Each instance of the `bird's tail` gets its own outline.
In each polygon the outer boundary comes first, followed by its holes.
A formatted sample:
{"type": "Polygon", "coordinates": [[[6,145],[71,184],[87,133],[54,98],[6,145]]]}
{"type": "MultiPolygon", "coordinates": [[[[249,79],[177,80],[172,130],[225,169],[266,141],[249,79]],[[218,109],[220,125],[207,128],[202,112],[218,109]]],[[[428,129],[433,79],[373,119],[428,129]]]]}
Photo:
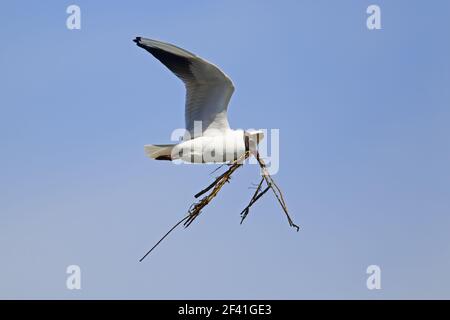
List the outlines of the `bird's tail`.
{"type": "Polygon", "coordinates": [[[168,145],[145,145],[144,148],[146,155],[151,158],[157,160],[172,160],[172,156],[171,155],[173,147],[174,149],[175,144],[172,144],[168,145]]]}

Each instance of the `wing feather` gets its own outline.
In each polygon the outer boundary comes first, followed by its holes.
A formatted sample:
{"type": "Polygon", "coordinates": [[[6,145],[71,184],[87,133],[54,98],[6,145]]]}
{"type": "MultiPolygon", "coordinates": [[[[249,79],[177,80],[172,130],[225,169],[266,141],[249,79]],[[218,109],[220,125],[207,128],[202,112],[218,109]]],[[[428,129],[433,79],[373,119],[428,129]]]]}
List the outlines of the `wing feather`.
{"type": "Polygon", "coordinates": [[[186,128],[193,136],[195,121],[201,121],[203,134],[207,134],[209,129],[214,129],[222,131],[229,129],[227,114],[227,110],[229,102],[234,91],[234,86],[230,78],[223,73],[218,67],[195,55],[183,49],[170,44],[145,38],[138,37],[134,40],[139,47],[143,48],[150,53],[184,82],[186,89],[185,116],[186,128]]]}

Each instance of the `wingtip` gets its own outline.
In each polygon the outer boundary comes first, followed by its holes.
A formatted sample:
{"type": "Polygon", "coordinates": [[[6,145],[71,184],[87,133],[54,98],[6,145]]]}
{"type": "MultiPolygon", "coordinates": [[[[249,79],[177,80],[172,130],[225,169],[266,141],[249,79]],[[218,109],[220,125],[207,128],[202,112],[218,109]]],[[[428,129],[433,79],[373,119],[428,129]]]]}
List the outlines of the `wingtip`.
{"type": "Polygon", "coordinates": [[[135,37],[137,38],[133,39],[133,43],[134,42],[138,44],[140,43],[141,39],[141,37],[135,37]]]}

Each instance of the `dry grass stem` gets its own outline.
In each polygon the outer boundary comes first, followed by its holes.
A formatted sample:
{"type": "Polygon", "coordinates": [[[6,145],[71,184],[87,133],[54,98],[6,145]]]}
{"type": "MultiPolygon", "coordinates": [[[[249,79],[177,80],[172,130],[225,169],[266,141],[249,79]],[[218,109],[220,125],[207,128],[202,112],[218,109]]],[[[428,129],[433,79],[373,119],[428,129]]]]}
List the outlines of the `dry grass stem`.
{"type": "MultiPolygon", "coordinates": [[[[230,181],[232,175],[252,153],[246,152],[244,155],[229,165],[229,168],[209,185],[194,196],[196,199],[205,194],[208,194],[197,202],[192,204],[186,216],[175,224],[143,257],[139,260],[141,261],[150,253],[176,228],[182,223],[186,229],[199,215],[204,207],[208,205],[226,183],[230,181]]],[[[286,216],[290,226],[299,230],[299,228],[292,220],[290,216],[281,190],[270,175],[265,163],[256,151],[254,155],[260,165],[262,177],[249,203],[241,213],[241,225],[247,216],[251,207],[270,189],[272,190],[283,210],[286,216]],[[263,190],[263,183],[266,182],[266,186],[263,190]]]]}

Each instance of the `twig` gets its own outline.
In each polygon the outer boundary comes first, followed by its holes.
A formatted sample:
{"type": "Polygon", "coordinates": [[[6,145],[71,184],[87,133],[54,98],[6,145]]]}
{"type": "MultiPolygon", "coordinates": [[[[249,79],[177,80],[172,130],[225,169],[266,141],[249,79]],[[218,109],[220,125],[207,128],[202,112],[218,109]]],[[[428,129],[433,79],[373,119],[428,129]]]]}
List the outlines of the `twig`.
{"type": "Polygon", "coordinates": [[[228,172],[231,168],[229,169],[218,177],[217,177],[215,181],[213,182],[207,187],[199,192],[195,195],[194,196],[195,198],[199,198],[199,197],[207,192],[213,188],[224,176],[228,174],[228,172]]]}
{"type": "Polygon", "coordinates": [[[257,186],[255,192],[248,205],[244,208],[240,214],[241,216],[241,221],[240,223],[241,225],[246,218],[249,212],[250,207],[265,193],[267,192],[269,187],[267,187],[264,191],[260,193],[262,187],[262,183],[265,181],[263,177],[260,182],[257,186]]]}
{"type": "Polygon", "coordinates": [[[157,247],[171,232],[183,222],[190,217],[187,215],[173,226],[156,244],[138,261],[141,262],[157,247]]]}
{"type": "MultiPolygon", "coordinates": [[[[212,189],[212,191],[198,202],[191,205],[188,211],[188,215],[179,221],[138,261],[143,261],[170,233],[182,223],[187,228],[198,216],[203,208],[210,203],[213,198],[217,195],[225,183],[229,181],[234,171],[242,165],[243,161],[250,156],[250,152],[245,152],[241,157],[230,164],[228,170],[215,179],[216,180],[206,188],[195,195],[195,199],[206,193],[212,189]]],[[[262,170],[262,178],[257,186],[254,194],[249,203],[241,213],[241,225],[246,218],[252,205],[259,199],[271,188],[281,206],[288,220],[290,226],[299,230],[299,228],[292,220],[290,216],[281,190],[270,175],[264,162],[259,156],[257,150],[254,154],[262,170]],[[263,182],[266,182],[267,186],[263,191],[262,186],[263,182]]]]}
{"type": "Polygon", "coordinates": [[[294,223],[290,216],[283,196],[281,190],[270,175],[264,162],[259,156],[259,153],[256,153],[256,158],[259,163],[262,170],[263,176],[267,184],[272,190],[274,194],[281,206],[287,218],[288,222],[290,226],[296,228],[297,231],[299,231],[299,226],[294,223]]]}
{"type": "MultiPolygon", "coordinates": [[[[213,182],[207,187],[196,194],[193,197],[198,198],[210,190],[222,180],[223,178],[228,177],[227,181],[228,181],[230,177],[232,172],[234,172],[237,167],[241,166],[243,161],[250,156],[250,152],[246,152],[239,158],[235,160],[231,163],[229,165],[229,169],[216,178],[214,182],[213,182]]],[[[224,165],[222,163],[222,165],[215,169],[211,174],[213,173],[219,169],[224,165]]]]}
{"type": "Polygon", "coordinates": [[[210,174],[212,174],[216,172],[221,169],[224,165],[225,164],[222,164],[220,165],[211,172],[210,174]]]}
{"type": "Polygon", "coordinates": [[[231,175],[235,170],[241,166],[243,161],[251,154],[247,151],[245,154],[230,164],[230,168],[216,179],[215,181],[206,188],[195,195],[196,198],[207,192],[211,189],[214,188],[209,195],[206,196],[197,203],[191,205],[188,211],[188,215],[179,221],[157,242],[139,261],[143,261],[169,234],[183,222],[186,229],[195,219],[200,213],[202,208],[206,206],[217,194],[226,182],[230,179],[231,175]]]}
{"type": "Polygon", "coordinates": [[[250,155],[248,151],[246,153],[232,163],[228,170],[221,175],[211,184],[206,188],[195,195],[196,199],[197,198],[212,189],[212,191],[198,202],[194,204],[189,211],[189,218],[184,222],[185,229],[197,218],[201,211],[217,194],[226,182],[228,182],[233,172],[242,165],[242,161],[246,159],[250,155]]]}

